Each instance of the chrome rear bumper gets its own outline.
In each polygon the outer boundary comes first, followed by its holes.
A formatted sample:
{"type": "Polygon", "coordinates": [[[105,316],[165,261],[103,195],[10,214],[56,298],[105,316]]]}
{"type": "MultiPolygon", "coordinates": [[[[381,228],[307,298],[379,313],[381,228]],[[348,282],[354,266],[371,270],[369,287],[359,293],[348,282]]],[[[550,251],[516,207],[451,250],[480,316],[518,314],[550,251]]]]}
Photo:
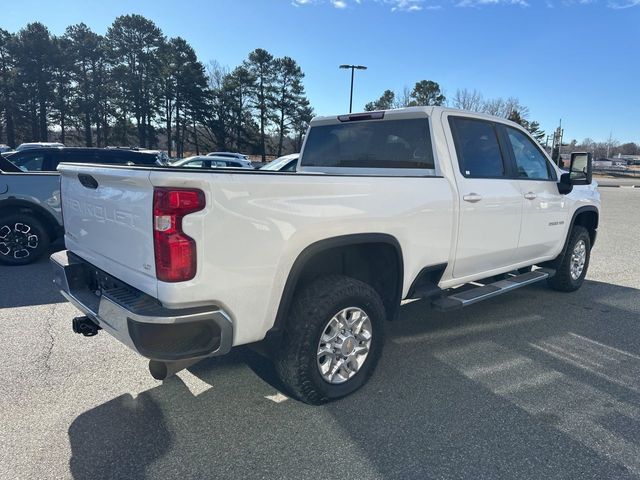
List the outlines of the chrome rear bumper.
{"type": "Polygon", "coordinates": [[[142,355],[152,360],[173,361],[201,358],[225,354],[231,349],[233,338],[233,325],[228,315],[221,309],[215,306],[181,309],[168,309],[162,306],[158,300],[122,282],[116,278],[97,268],[67,250],[53,253],[51,260],[54,272],[54,283],[66,299],[93,321],[120,341],[142,355]]]}

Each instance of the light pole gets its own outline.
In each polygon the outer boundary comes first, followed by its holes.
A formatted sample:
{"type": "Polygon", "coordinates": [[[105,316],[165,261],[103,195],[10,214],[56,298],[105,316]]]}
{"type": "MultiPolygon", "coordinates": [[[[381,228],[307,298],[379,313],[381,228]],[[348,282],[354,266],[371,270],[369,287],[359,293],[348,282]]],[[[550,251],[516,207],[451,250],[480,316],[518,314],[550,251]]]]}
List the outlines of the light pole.
{"type": "Polygon", "coordinates": [[[352,111],[353,86],[354,80],[354,73],[355,69],[362,70],[366,70],[367,68],[366,66],[360,65],[352,65],[344,64],[339,66],[339,68],[344,69],[351,69],[351,77],[350,96],[350,100],[349,113],[353,112],[352,111]]]}

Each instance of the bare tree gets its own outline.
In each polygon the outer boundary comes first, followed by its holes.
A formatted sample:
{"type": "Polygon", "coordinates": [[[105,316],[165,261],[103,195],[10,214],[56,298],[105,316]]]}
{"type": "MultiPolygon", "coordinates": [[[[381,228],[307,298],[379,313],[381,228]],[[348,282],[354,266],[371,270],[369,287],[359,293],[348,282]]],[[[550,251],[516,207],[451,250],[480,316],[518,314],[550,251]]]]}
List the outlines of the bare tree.
{"type": "Polygon", "coordinates": [[[455,94],[452,100],[452,107],[475,112],[482,112],[484,108],[484,103],[482,94],[475,89],[471,91],[467,89],[458,89],[455,94]]]}
{"type": "Polygon", "coordinates": [[[402,108],[410,106],[411,102],[411,90],[408,86],[404,86],[401,94],[396,96],[394,102],[393,108],[402,108]]]}

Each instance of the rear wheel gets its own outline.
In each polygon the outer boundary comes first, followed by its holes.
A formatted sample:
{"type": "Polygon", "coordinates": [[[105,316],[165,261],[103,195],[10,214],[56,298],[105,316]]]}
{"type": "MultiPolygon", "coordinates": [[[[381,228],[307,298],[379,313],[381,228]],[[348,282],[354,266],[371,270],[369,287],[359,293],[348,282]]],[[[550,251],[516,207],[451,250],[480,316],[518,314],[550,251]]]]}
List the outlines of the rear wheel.
{"type": "Polygon", "coordinates": [[[555,276],[548,280],[549,287],[559,291],[570,292],[579,289],[583,282],[587,272],[590,258],[591,242],[588,231],[583,227],[578,225],[573,227],[565,253],[557,266],[555,276]]]}
{"type": "Polygon", "coordinates": [[[27,214],[13,214],[0,218],[0,263],[8,265],[22,265],[34,262],[48,251],[50,241],[49,236],[43,224],[36,218],[27,214]]]}
{"type": "Polygon", "coordinates": [[[361,281],[343,276],[333,275],[318,279],[302,289],[294,299],[284,334],[283,343],[276,357],[276,369],[282,381],[298,399],[311,404],[320,404],[348,395],[364,385],[372,373],[381,355],[383,343],[383,324],[385,313],[381,299],[374,289],[361,281]]]}

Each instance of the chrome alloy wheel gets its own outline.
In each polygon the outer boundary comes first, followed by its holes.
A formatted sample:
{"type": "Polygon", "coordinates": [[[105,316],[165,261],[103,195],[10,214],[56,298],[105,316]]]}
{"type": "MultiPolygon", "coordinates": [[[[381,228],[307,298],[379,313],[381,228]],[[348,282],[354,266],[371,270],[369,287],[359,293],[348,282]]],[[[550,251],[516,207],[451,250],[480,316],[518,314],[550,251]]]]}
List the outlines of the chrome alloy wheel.
{"type": "Polygon", "coordinates": [[[570,268],[570,273],[571,277],[574,281],[579,279],[584,269],[586,261],[586,245],[584,240],[579,240],[574,247],[571,255],[570,268]]]}
{"type": "Polygon", "coordinates": [[[22,259],[28,257],[34,249],[38,247],[39,241],[38,236],[32,233],[29,225],[23,223],[17,222],[13,226],[4,224],[0,228],[0,255],[11,257],[15,259],[22,259]]]}
{"type": "Polygon", "coordinates": [[[370,349],[372,337],[372,326],[370,318],[363,310],[357,307],[349,307],[340,311],[329,320],[322,332],[317,351],[317,365],[322,378],[330,384],[342,384],[357,374],[367,358],[370,349]]]}

